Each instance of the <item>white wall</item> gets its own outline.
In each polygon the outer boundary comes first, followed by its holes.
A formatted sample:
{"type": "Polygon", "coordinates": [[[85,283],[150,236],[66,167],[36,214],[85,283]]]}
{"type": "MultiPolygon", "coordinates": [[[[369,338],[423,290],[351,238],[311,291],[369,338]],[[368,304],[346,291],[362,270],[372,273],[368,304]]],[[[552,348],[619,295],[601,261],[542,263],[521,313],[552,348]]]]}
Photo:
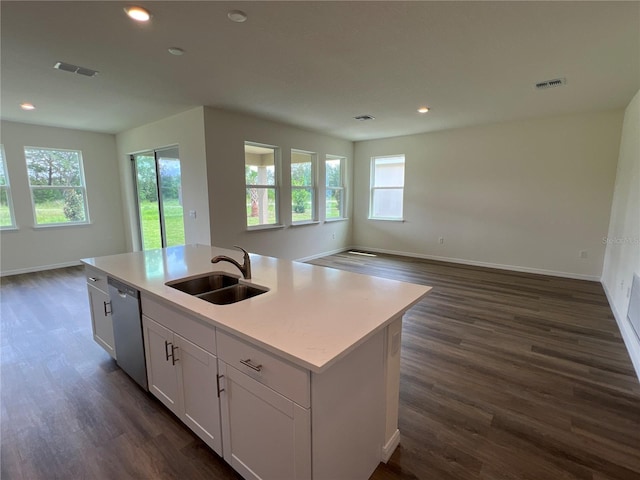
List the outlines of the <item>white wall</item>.
{"type": "MultiPolygon", "coordinates": [[[[351,191],[353,155],[353,142],[312,132],[251,116],[205,107],[206,140],[211,220],[211,239],[213,244],[229,248],[236,243],[253,252],[288,259],[306,258],[343,249],[350,245],[350,221],[325,222],[322,214],[318,224],[291,226],[290,207],[290,189],[283,185],[280,192],[281,220],[286,228],[251,231],[247,231],[246,224],[244,169],[244,142],[248,141],[277,146],[281,149],[283,183],[287,186],[290,173],[291,148],[318,153],[319,164],[319,185],[324,186],[324,160],[326,153],[348,157],[347,181],[348,185],[347,216],[350,216],[352,201],[351,191]]],[[[323,204],[325,196],[322,187],[318,192],[318,200],[323,204]]]]}
{"type": "Polygon", "coordinates": [[[208,196],[203,107],[199,107],[168,118],[119,133],[116,137],[118,156],[120,167],[120,180],[123,187],[124,216],[126,224],[127,248],[131,251],[140,249],[140,244],[132,168],[129,154],[152,150],[167,146],[178,145],[181,164],[182,194],[184,212],[185,244],[210,244],[209,202],[208,196]],[[189,210],[196,210],[196,219],[189,217],[189,210]]]}
{"type": "Polygon", "coordinates": [[[602,240],[607,234],[623,114],[619,111],[552,117],[355,143],[354,244],[360,247],[453,261],[596,280],[600,278],[605,248],[602,240]],[[405,210],[403,223],[368,220],[370,157],[390,154],[406,154],[405,210]],[[579,258],[580,250],[587,250],[588,258],[579,258]],[[445,244],[437,243],[442,235],[445,244]]]}
{"type": "Polygon", "coordinates": [[[1,125],[1,142],[4,146],[18,230],[0,231],[1,261],[1,274],[11,274],[77,264],[81,258],[120,253],[125,252],[125,240],[115,139],[113,135],[95,133],[66,129],[23,124],[3,121],[1,125]],[[24,154],[24,146],[81,150],[86,184],[90,224],[35,228],[29,185],[24,154]]]}
{"type": "Polygon", "coordinates": [[[629,302],[629,290],[631,286],[634,272],[640,274],[640,90],[627,107],[624,118],[613,201],[611,212],[602,280],[603,285],[608,296],[610,304],[618,322],[638,374],[640,379],[640,341],[632,330],[627,318],[629,302]]]}

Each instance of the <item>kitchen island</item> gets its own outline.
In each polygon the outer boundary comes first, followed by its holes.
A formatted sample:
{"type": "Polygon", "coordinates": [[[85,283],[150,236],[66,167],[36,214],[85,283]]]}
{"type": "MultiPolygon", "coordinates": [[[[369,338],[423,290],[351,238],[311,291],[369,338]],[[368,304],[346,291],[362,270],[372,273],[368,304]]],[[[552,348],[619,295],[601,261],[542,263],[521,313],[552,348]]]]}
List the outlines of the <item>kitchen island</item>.
{"type": "MultiPolygon", "coordinates": [[[[246,478],[367,479],[380,461],[386,461],[400,441],[397,426],[401,326],[403,313],[427,294],[428,287],[251,254],[253,277],[239,282],[264,288],[268,292],[230,305],[215,305],[166,285],[178,279],[216,272],[241,277],[236,267],[228,263],[210,264],[210,258],[223,254],[241,261],[242,255],[235,251],[203,245],[191,245],[83,260],[90,280],[98,284],[105,275],[140,290],[146,362],[150,392],[157,397],[210,446],[246,478]]],[[[111,354],[117,358],[117,345],[111,354]]]]}

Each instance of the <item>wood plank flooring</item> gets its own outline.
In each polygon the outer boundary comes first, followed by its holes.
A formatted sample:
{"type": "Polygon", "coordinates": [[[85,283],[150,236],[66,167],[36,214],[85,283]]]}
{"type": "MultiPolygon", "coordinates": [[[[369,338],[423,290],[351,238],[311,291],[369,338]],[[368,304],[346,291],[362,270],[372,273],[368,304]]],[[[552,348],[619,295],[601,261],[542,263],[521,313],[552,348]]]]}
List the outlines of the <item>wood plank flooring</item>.
{"type": "MultiPolygon", "coordinates": [[[[407,313],[403,329],[400,405],[401,444],[387,465],[379,465],[373,480],[405,479],[551,479],[640,479],[640,388],[600,284],[382,255],[364,257],[343,253],[310,262],[321,265],[434,286],[432,293],[407,313]]],[[[1,479],[237,479],[241,478],[155,399],[137,387],[93,341],[84,276],[80,267],[3,278],[0,291],[1,339],[1,479]]]]}
{"type": "Polygon", "coordinates": [[[380,465],[372,479],[590,479],[640,479],[640,386],[602,289],[599,283],[527,274],[386,255],[366,257],[343,253],[309,263],[434,286],[430,294],[406,314],[403,330],[399,426],[402,436],[401,445],[387,465],[380,465]]]}

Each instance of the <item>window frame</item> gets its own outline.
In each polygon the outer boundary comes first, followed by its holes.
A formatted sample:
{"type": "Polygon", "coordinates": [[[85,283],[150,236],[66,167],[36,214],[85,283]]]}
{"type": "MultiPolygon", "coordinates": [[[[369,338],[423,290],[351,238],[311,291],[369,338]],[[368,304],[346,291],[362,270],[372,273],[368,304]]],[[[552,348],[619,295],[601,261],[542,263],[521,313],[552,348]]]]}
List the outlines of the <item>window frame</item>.
{"type": "MultiPolygon", "coordinates": [[[[0,230],[13,230],[17,229],[17,225],[16,225],[14,209],[11,191],[11,187],[10,180],[8,172],[7,163],[7,159],[4,148],[4,144],[0,144],[0,155],[2,158],[2,172],[0,172],[4,177],[6,185],[0,185],[0,192],[4,190],[6,193],[7,204],[9,212],[9,218],[11,223],[7,225],[0,225],[0,230]]],[[[0,197],[2,194],[0,193],[0,197]]]]}
{"type": "Polygon", "coordinates": [[[243,146],[244,159],[243,163],[245,168],[244,179],[245,187],[244,191],[245,199],[245,226],[247,230],[259,230],[275,228],[282,228],[280,205],[280,189],[281,181],[280,177],[281,153],[280,147],[273,145],[250,141],[244,141],[243,146]],[[274,185],[264,184],[250,184],[246,183],[246,146],[265,148],[273,150],[274,162],[274,185]],[[246,212],[246,200],[247,190],[251,188],[262,189],[272,189],[274,192],[275,223],[260,223],[256,225],[249,225],[248,222],[249,217],[246,212]]]}
{"type": "Polygon", "coordinates": [[[329,222],[343,220],[347,218],[345,214],[346,210],[346,194],[345,177],[347,157],[330,154],[326,154],[325,158],[325,221],[329,222]],[[338,217],[327,217],[327,191],[341,191],[341,201],[339,215],[338,217]],[[328,186],[327,175],[327,162],[338,160],[340,161],[340,186],[328,186]]]}
{"type": "Polygon", "coordinates": [[[396,221],[404,222],[404,194],[406,174],[406,154],[393,154],[391,155],[371,156],[370,169],[370,187],[369,210],[369,220],[396,221]],[[402,158],[403,170],[403,177],[402,185],[384,186],[376,186],[376,160],[388,158],[402,158]],[[379,190],[401,190],[400,214],[397,216],[373,216],[374,198],[375,192],[379,190]]]}
{"type": "Polygon", "coordinates": [[[84,160],[82,150],[47,147],[24,146],[23,150],[25,159],[25,165],[27,169],[27,180],[29,185],[34,224],[35,228],[60,227],[77,226],[91,224],[88,203],[86,181],[84,170],[84,160]],[[29,177],[29,162],[27,156],[27,150],[59,151],[62,152],[74,152],[78,154],[79,171],[80,185],[51,186],[31,185],[31,180],[29,177]],[[62,191],[70,188],[82,191],[83,203],[85,218],[83,221],[74,221],[43,223],[38,223],[37,211],[34,196],[34,190],[58,190],[62,191]]]}
{"type": "MultiPolygon", "coordinates": [[[[311,185],[293,186],[292,175],[290,177],[290,182],[291,196],[290,201],[291,225],[301,225],[318,222],[317,180],[318,153],[299,149],[291,149],[290,175],[294,164],[293,159],[294,152],[296,154],[310,155],[311,160],[311,185]],[[311,190],[311,219],[295,221],[293,219],[294,210],[293,205],[293,192],[296,190],[311,190]]],[[[303,163],[310,163],[308,162],[300,162],[303,163]]]]}

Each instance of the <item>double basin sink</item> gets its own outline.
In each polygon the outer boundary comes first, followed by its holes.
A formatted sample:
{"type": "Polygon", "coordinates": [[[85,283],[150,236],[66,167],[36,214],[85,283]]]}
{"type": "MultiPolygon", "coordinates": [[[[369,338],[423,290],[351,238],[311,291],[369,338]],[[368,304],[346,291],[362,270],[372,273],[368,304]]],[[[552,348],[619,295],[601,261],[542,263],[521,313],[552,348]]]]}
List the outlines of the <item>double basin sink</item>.
{"type": "Polygon", "coordinates": [[[214,304],[221,305],[232,304],[267,292],[267,289],[251,285],[240,283],[238,278],[234,276],[221,273],[213,273],[190,278],[174,280],[166,283],[166,285],[173,288],[201,299],[214,304]]]}

